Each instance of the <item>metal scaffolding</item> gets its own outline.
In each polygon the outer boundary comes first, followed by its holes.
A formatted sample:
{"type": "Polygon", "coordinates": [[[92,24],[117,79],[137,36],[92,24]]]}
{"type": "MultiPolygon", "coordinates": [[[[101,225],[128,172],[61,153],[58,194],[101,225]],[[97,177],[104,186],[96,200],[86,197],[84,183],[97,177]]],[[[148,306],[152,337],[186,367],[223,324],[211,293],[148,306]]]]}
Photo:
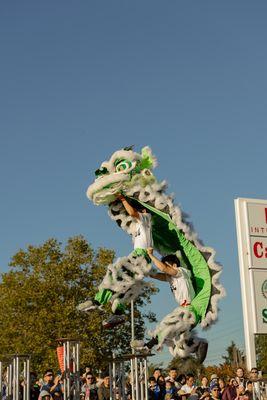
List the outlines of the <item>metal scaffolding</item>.
{"type": "Polygon", "coordinates": [[[148,400],[148,375],[147,358],[152,354],[130,354],[128,355],[124,355],[110,359],[109,360],[110,391],[110,400],[116,400],[118,397],[122,400],[126,400],[127,396],[126,389],[126,378],[125,378],[127,369],[130,365],[130,376],[131,390],[132,400],[148,400]]]}
{"type": "Polygon", "coordinates": [[[80,341],[76,339],[61,338],[57,340],[58,345],[63,347],[63,372],[62,376],[63,384],[63,390],[64,400],[80,400],[80,363],[79,359],[80,351],[80,341]]]}
{"type": "Polygon", "coordinates": [[[23,393],[23,400],[30,400],[30,356],[26,355],[15,354],[1,357],[0,366],[0,389],[1,387],[0,395],[0,399],[2,399],[3,376],[5,371],[6,397],[7,400],[19,400],[20,396],[20,387],[22,387],[23,393]]]}

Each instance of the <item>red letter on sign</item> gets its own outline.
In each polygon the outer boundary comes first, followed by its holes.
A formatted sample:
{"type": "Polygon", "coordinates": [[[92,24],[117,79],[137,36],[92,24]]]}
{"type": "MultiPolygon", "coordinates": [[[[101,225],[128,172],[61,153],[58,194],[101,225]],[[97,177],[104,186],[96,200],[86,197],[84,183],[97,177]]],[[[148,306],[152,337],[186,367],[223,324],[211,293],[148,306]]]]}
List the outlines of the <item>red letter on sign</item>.
{"type": "Polygon", "coordinates": [[[261,254],[260,252],[259,254],[258,247],[262,250],[263,250],[263,246],[262,242],[255,242],[254,247],[253,245],[254,255],[258,258],[262,258],[263,256],[263,251],[261,251],[261,254]]]}

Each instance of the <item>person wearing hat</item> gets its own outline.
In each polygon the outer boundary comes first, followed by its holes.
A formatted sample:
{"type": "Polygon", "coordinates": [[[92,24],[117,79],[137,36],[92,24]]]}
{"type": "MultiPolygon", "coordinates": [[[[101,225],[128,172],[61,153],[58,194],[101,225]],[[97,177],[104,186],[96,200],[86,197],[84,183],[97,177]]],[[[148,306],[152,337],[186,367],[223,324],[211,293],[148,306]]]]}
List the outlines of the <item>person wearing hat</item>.
{"type": "Polygon", "coordinates": [[[220,391],[218,383],[215,382],[210,385],[210,395],[212,400],[219,400],[220,398],[220,391]]]}

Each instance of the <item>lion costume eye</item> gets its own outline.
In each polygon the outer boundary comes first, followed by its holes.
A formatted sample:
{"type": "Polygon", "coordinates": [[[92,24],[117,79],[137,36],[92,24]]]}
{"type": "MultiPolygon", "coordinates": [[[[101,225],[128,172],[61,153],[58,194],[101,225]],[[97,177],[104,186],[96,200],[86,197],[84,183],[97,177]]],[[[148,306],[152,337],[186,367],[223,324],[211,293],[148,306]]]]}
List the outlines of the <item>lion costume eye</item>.
{"type": "Polygon", "coordinates": [[[117,160],[115,163],[115,171],[118,172],[122,172],[128,170],[132,167],[132,165],[131,161],[127,160],[117,160]]]}

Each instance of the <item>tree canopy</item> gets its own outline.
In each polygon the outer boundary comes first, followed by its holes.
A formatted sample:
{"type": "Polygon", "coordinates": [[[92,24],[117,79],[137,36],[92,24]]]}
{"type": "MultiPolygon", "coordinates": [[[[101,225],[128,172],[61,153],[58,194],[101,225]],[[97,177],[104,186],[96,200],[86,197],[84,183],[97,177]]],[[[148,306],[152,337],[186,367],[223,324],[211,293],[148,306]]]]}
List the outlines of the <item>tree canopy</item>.
{"type": "MultiPolygon", "coordinates": [[[[39,372],[48,367],[58,368],[56,353],[56,339],[64,337],[76,338],[81,340],[81,365],[91,364],[99,368],[105,368],[107,357],[111,355],[113,351],[129,351],[131,329],[129,307],[126,312],[127,319],[126,323],[110,332],[102,329],[102,318],[106,318],[110,311],[110,305],[106,305],[104,315],[96,311],[85,313],[78,312],[76,307],[88,297],[93,297],[105,273],[107,265],[113,261],[115,255],[113,250],[100,248],[95,251],[92,247],[82,236],[70,238],[63,249],[60,242],[55,239],[50,239],[38,246],[29,245],[27,249],[18,251],[12,258],[10,264],[10,270],[2,275],[2,280],[0,284],[0,307],[2,311],[0,315],[1,334],[0,339],[1,354],[30,354],[32,367],[39,372]]],[[[143,295],[136,303],[135,314],[135,330],[137,338],[143,338],[145,330],[145,319],[153,320],[155,316],[151,313],[145,315],[142,310],[143,305],[148,302],[153,289],[143,295]]]]}

